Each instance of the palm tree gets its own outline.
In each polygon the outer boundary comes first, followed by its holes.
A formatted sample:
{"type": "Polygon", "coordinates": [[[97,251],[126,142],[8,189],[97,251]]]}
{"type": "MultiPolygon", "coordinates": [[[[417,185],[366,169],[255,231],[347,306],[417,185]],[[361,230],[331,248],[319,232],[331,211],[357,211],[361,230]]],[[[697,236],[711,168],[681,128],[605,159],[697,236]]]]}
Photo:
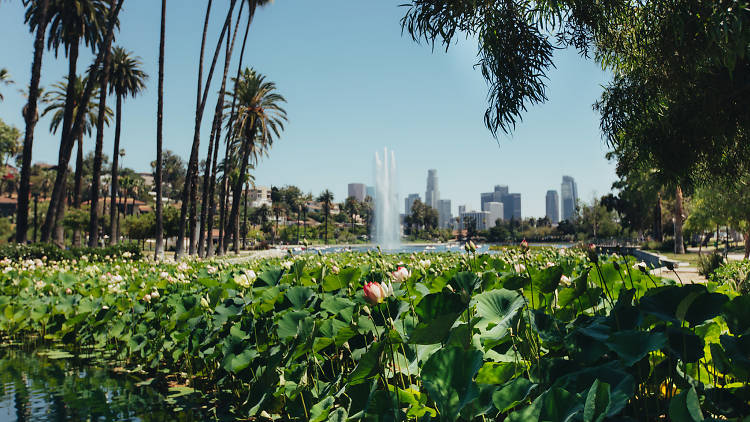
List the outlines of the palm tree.
{"type": "MultiPolygon", "coordinates": [[[[61,46],[68,58],[68,81],[73,80],[77,74],[77,64],[79,53],[79,45],[82,41],[94,51],[100,42],[109,3],[102,0],[51,0],[45,16],[49,23],[48,47],[54,50],[56,57],[61,46]]],[[[73,110],[74,105],[70,103],[65,106],[63,114],[60,149],[58,165],[58,176],[56,180],[52,198],[45,222],[45,228],[42,232],[42,240],[47,240],[53,229],[58,243],[62,242],[63,231],[61,227],[61,221],[64,214],[65,181],[67,177],[67,168],[75,141],[79,135],[71,132],[74,118],[73,110]]],[[[33,25],[41,19],[42,11],[33,4],[26,10],[26,20],[33,25]]],[[[73,85],[68,85],[69,90],[65,98],[73,98],[73,85]]]]}
{"type": "MultiPolygon", "coordinates": [[[[221,125],[225,100],[227,76],[244,6],[244,1],[241,5],[234,28],[232,39],[227,38],[225,53],[225,60],[221,85],[219,90],[211,132],[209,140],[208,151],[203,180],[203,185],[201,203],[200,230],[198,234],[198,252],[199,256],[204,256],[205,246],[204,240],[206,236],[207,222],[209,211],[209,207],[213,205],[213,201],[209,199],[209,195],[213,196],[213,191],[211,187],[215,182],[215,167],[218,156],[218,151],[221,135],[221,125]]],[[[252,15],[249,16],[245,32],[245,41],[249,31],[250,23],[252,20],[252,15]]],[[[198,226],[193,222],[197,216],[193,214],[191,217],[192,227],[196,228],[198,226]]],[[[195,248],[193,245],[190,250],[191,255],[195,253],[195,248]]],[[[197,198],[191,198],[191,202],[197,200],[197,198]]],[[[243,41],[243,50],[246,45],[243,41]]]]}
{"type": "MultiPolygon", "coordinates": [[[[232,137],[241,140],[240,150],[239,177],[233,188],[233,201],[225,232],[234,234],[239,210],[239,204],[243,180],[251,159],[255,163],[261,155],[266,154],[271,147],[274,140],[284,128],[283,123],[287,120],[285,111],[280,104],[286,101],[282,95],[276,93],[276,85],[272,82],[266,81],[265,77],[250,69],[246,69],[235,83],[235,92],[231,94],[237,100],[237,110],[232,123],[232,137]]],[[[228,245],[228,236],[224,237],[224,246],[228,245]]],[[[235,252],[238,252],[237,242],[235,242],[235,252]]]]}
{"type": "Polygon", "coordinates": [[[324,215],[324,224],[325,222],[324,231],[324,238],[325,244],[328,244],[328,221],[333,203],[334,195],[327,189],[321,193],[317,200],[318,200],[321,204],[324,215]]]}
{"type": "MultiPolygon", "coordinates": [[[[42,113],[42,117],[53,112],[49,130],[55,134],[63,122],[67,104],[73,104],[73,119],[79,112],[84,90],[88,77],[82,77],[76,76],[71,84],[66,80],[52,85],[53,89],[44,95],[44,102],[48,104],[42,113]],[[69,101],[67,97],[72,94],[69,101]]],[[[81,204],[83,180],[83,134],[89,136],[96,122],[98,116],[94,110],[99,108],[94,96],[90,97],[86,107],[82,109],[84,116],[82,129],[77,135],[77,141],[78,147],[74,177],[73,200],[73,207],[78,210],[81,204]]],[[[111,109],[107,108],[105,114],[105,122],[108,126],[113,113],[111,109]]],[[[74,241],[75,245],[80,245],[80,231],[74,230],[74,241]]]]}
{"type": "Polygon", "coordinates": [[[347,213],[350,218],[351,227],[352,235],[354,232],[354,224],[355,220],[354,218],[358,213],[359,209],[359,205],[357,199],[351,196],[346,199],[344,205],[344,209],[347,213]]]}
{"type": "Polygon", "coordinates": [[[114,26],[117,21],[117,17],[122,7],[124,0],[118,0],[116,6],[110,13],[108,24],[107,36],[100,47],[100,51],[96,61],[90,68],[98,70],[101,62],[101,72],[98,79],[101,87],[99,105],[97,124],[97,130],[91,191],[91,202],[89,228],[89,246],[93,247],[97,246],[99,238],[99,209],[98,204],[103,148],[103,117],[105,112],[107,92],[109,85],[109,81],[111,62],[111,45],[114,35],[114,26]]]}
{"type": "MultiPolygon", "coordinates": [[[[199,61],[198,84],[194,133],[186,175],[185,185],[181,197],[182,201],[175,254],[176,258],[182,257],[184,249],[184,239],[187,227],[188,207],[192,201],[194,209],[197,199],[197,188],[196,184],[198,168],[198,156],[200,144],[200,130],[208,94],[219,54],[225,37],[231,26],[231,20],[237,0],[230,0],[230,4],[214,54],[210,69],[203,88],[203,61],[207,29],[212,1],[209,0],[205,21],[199,61]]],[[[194,237],[191,236],[191,244],[194,237]]]]}
{"type": "MultiPolygon", "coordinates": [[[[122,98],[128,96],[134,97],[144,90],[147,74],[140,68],[142,64],[138,57],[133,57],[131,53],[120,46],[113,47],[110,71],[110,93],[116,96],[116,113],[114,147],[111,175],[111,203],[115,203],[118,189],[118,159],[120,148],[121,120],[122,116],[122,98]]],[[[116,231],[116,211],[115,207],[110,207],[110,245],[117,244],[116,231]]]]}
{"type": "Polygon", "coordinates": [[[163,256],[164,251],[163,238],[164,231],[163,226],[162,191],[162,179],[163,181],[162,168],[163,126],[163,96],[164,74],[165,42],[166,14],[166,0],[162,0],[161,5],[161,16],[160,31],[158,85],[157,114],[156,156],[155,175],[156,210],[155,256],[155,260],[160,260],[163,256]]]}
{"type": "MultiPolygon", "coordinates": [[[[10,75],[7,69],[1,68],[0,69],[0,85],[9,85],[14,83],[10,77],[10,75]]],[[[0,93],[0,101],[4,100],[4,98],[1,92],[0,93]]]]}
{"type": "Polygon", "coordinates": [[[38,119],[37,112],[37,103],[39,96],[39,89],[44,48],[44,38],[48,21],[48,12],[50,0],[24,0],[24,5],[37,9],[35,16],[36,20],[31,22],[27,19],[32,32],[36,29],[34,44],[34,52],[29,90],[28,101],[23,111],[25,122],[25,132],[22,157],[22,164],[17,211],[16,226],[16,242],[25,244],[27,240],[29,205],[30,181],[32,162],[32,153],[34,129],[38,119]]]}

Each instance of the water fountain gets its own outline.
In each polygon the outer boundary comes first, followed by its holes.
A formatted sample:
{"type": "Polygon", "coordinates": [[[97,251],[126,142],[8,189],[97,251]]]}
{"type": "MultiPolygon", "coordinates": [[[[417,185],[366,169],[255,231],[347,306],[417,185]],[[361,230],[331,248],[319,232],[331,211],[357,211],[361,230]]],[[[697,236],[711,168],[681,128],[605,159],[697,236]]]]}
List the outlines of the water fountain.
{"type": "Polygon", "coordinates": [[[384,148],[382,158],[376,151],[375,156],[375,220],[373,237],[375,241],[382,249],[391,250],[400,248],[400,235],[399,206],[398,195],[396,187],[396,165],[394,152],[384,148]]]}

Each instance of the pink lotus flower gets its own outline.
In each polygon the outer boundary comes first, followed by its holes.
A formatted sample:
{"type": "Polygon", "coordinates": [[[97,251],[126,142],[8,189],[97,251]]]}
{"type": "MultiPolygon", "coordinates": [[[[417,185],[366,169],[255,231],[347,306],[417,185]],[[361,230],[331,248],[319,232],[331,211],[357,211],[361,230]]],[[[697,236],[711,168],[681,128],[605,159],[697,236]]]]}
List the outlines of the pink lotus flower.
{"type": "Polygon", "coordinates": [[[522,252],[526,252],[529,250],[529,246],[527,241],[524,238],[520,244],[520,247],[522,251],[522,252]]]}
{"type": "Polygon", "coordinates": [[[407,279],[409,278],[410,274],[409,270],[404,267],[398,267],[397,271],[393,272],[391,275],[395,282],[403,282],[407,279]]]}
{"type": "Polygon", "coordinates": [[[364,285],[363,289],[365,298],[370,304],[375,305],[382,303],[385,297],[386,297],[386,293],[380,284],[375,282],[369,282],[364,285]]]}

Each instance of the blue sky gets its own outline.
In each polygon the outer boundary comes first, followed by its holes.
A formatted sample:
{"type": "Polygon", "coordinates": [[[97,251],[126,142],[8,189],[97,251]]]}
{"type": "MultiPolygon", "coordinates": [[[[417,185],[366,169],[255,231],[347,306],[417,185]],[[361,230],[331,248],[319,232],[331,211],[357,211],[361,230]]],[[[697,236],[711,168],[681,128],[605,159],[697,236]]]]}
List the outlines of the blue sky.
{"type": "MultiPolygon", "coordinates": [[[[402,34],[399,21],[405,12],[399,0],[331,0],[324,2],[279,0],[256,13],[244,61],[274,81],[287,100],[288,123],[285,132],[254,172],[257,185],[296,185],[313,194],[330,188],[338,201],[345,199],[348,182],[372,183],[374,152],[385,147],[395,150],[398,167],[400,197],[417,191],[423,198],[428,167],[438,169],[441,197],[453,200],[453,213],[461,203],[477,209],[480,192],[491,190],[495,184],[509,184],[511,192],[522,192],[523,216],[544,216],[546,190],[559,189],[563,173],[575,177],[582,201],[608,192],[615,178],[614,165],[603,158],[607,150],[600,137],[597,115],[590,108],[610,76],[592,61],[580,58],[575,51],[557,51],[555,58],[556,68],[549,74],[548,103],[531,107],[512,135],[502,135],[497,143],[483,124],[487,86],[475,68],[475,43],[465,40],[447,51],[417,44],[402,34]]],[[[199,46],[205,2],[197,0],[168,0],[165,94],[165,147],[187,158],[192,140],[199,46]]],[[[127,0],[121,16],[121,30],[115,41],[142,58],[144,70],[151,76],[143,96],[125,101],[122,146],[126,151],[123,165],[148,172],[155,153],[155,121],[160,2],[153,0],[127,0]]],[[[17,85],[2,88],[6,98],[0,105],[0,118],[23,129],[20,111],[25,99],[16,91],[29,82],[33,38],[24,25],[21,2],[4,2],[0,9],[0,66],[8,69],[17,85]]],[[[41,119],[35,132],[34,161],[56,162],[59,138],[48,133],[49,118],[41,119]]],[[[41,81],[46,87],[66,75],[67,61],[46,51],[41,81]]],[[[226,1],[217,1],[214,9],[209,44],[215,44],[226,1]]],[[[201,158],[205,157],[210,116],[204,119],[201,158]]],[[[106,132],[104,150],[111,156],[113,129],[106,132]]],[[[81,54],[79,69],[91,62],[90,54],[81,54]]],[[[206,108],[211,115],[216,101],[213,95],[206,108]]],[[[93,140],[86,139],[85,149],[93,149],[93,140]]],[[[212,86],[212,94],[218,89],[218,78],[212,86]]]]}

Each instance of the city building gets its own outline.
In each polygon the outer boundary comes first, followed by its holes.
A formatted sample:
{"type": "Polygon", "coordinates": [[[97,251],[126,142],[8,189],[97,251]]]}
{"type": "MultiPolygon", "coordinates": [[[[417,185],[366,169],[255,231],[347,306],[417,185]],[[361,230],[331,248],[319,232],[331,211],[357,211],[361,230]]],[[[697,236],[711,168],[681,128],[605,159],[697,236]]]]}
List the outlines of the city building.
{"type": "Polygon", "coordinates": [[[480,207],[483,211],[485,208],[485,204],[489,202],[502,202],[504,197],[509,194],[509,190],[507,185],[495,185],[493,192],[480,193],[480,207]]]}
{"type": "Polygon", "coordinates": [[[428,172],[426,192],[425,199],[425,204],[435,209],[438,209],[439,193],[438,178],[436,169],[429,169],[428,172]]]}
{"type": "Polygon", "coordinates": [[[418,200],[422,201],[419,195],[420,194],[414,193],[413,194],[409,194],[405,199],[405,209],[404,214],[407,215],[411,215],[412,209],[413,204],[418,200]]]}
{"type": "Polygon", "coordinates": [[[472,219],[474,220],[476,230],[486,230],[488,227],[487,222],[490,217],[490,213],[486,211],[469,211],[462,214],[461,215],[462,228],[465,229],[467,228],[467,220],[472,219]]]}
{"type": "Polygon", "coordinates": [[[247,191],[248,195],[248,199],[251,207],[256,208],[266,205],[270,208],[272,206],[271,193],[271,188],[263,186],[257,186],[252,188],[247,191]]]}
{"type": "Polygon", "coordinates": [[[487,224],[487,228],[491,228],[496,226],[497,220],[503,220],[504,216],[504,207],[503,203],[499,202],[488,202],[484,204],[483,211],[489,212],[487,224]]]}
{"type": "Polygon", "coordinates": [[[348,183],[348,197],[354,197],[356,200],[361,202],[364,201],[366,194],[366,185],[362,183],[348,183]]]}
{"type": "Polygon", "coordinates": [[[546,216],[552,224],[556,224],[560,222],[559,215],[560,217],[559,208],[559,198],[557,190],[548,190],[546,194],[546,216]]]}
{"type": "Polygon", "coordinates": [[[466,211],[466,205],[459,205],[458,208],[458,220],[457,229],[459,230],[463,230],[463,215],[466,211]]]}
{"type": "Polygon", "coordinates": [[[521,193],[510,193],[503,196],[502,201],[504,209],[504,220],[512,220],[510,219],[520,220],[522,219],[521,202],[521,193]]]}
{"type": "Polygon", "coordinates": [[[578,201],[577,188],[575,180],[570,176],[563,176],[562,180],[560,196],[561,196],[561,205],[562,212],[561,216],[562,220],[570,220],[574,218],[578,201]]]}
{"type": "Polygon", "coordinates": [[[447,199],[442,199],[438,201],[438,213],[439,217],[438,224],[440,228],[447,228],[451,227],[452,223],[451,205],[451,200],[447,199]]]}
{"type": "Polygon", "coordinates": [[[368,196],[372,199],[374,200],[375,196],[375,187],[373,186],[366,186],[366,196],[368,196]]]}

